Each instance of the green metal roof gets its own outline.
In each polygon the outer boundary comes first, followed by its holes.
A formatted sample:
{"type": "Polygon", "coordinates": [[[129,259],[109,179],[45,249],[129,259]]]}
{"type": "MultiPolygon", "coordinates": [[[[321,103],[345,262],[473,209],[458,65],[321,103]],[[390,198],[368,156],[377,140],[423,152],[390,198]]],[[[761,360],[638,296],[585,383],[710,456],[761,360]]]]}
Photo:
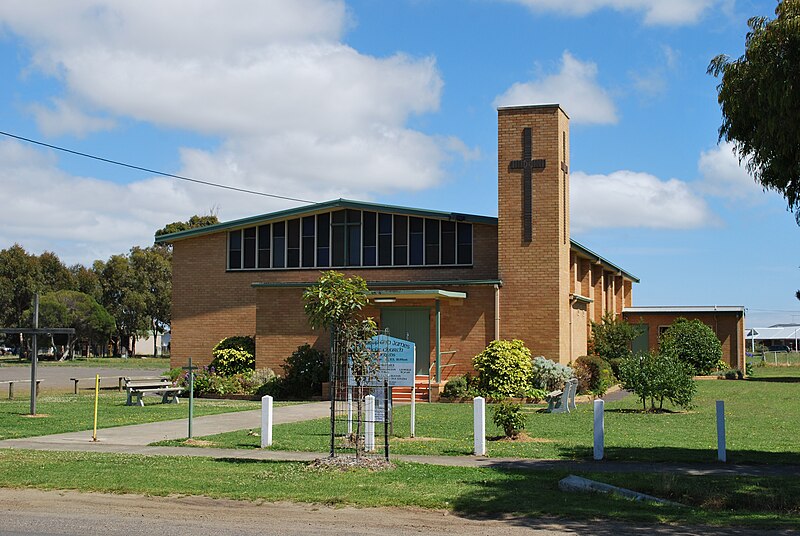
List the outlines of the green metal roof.
{"type": "Polygon", "coordinates": [[[571,244],[573,249],[586,256],[607,265],[618,272],[625,277],[636,283],[640,282],[639,278],[621,268],[615,264],[589,249],[575,241],[571,239],[571,244]]]}
{"type": "Polygon", "coordinates": [[[428,290],[422,289],[405,289],[393,291],[388,290],[376,291],[371,291],[369,295],[373,298],[389,297],[422,298],[447,298],[466,299],[468,295],[464,292],[447,291],[440,289],[432,289],[428,290]]]}
{"type": "MultiPolygon", "coordinates": [[[[159,236],[155,238],[155,243],[168,243],[173,241],[276,221],[338,209],[351,209],[400,214],[414,216],[492,225],[498,225],[498,219],[494,217],[423,209],[391,205],[364,202],[344,199],[338,199],[325,202],[297,207],[208,226],[159,236]]],[[[571,246],[580,253],[604,264],[617,271],[622,275],[636,283],[640,281],[637,277],[624,270],[615,264],[575,241],[571,239],[571,246]]],[[[464,282],[449,284],[465,284],[464,282]]]]}
{"type": "MultiPolygon", "coordinates": [[[[423,286],[427,287],[450,286],[494,285],[502,285],[502,280],[440,280],[436,281],[367,281],[367,287],[393,288],[400,287],[416,287],[423,286]]],[[[308,282],[256,282],[251,284],[252,287],[259,288],[306,288],[311,286],[317,284],[317,280],[308,282]]]]}
{"type": "Polygon", "coordinates": [[[328,211],[335,209],[355,209],[406,215],[493,225],[497,225],[497,218],[487,216],[430,210],[341,199],[297,207],[280,211],[239,219],[199,228],[162,235],[155,238],[155,243],[165,243],[192,237],[215,233],[221,231],[239,228],[328,211]]]}

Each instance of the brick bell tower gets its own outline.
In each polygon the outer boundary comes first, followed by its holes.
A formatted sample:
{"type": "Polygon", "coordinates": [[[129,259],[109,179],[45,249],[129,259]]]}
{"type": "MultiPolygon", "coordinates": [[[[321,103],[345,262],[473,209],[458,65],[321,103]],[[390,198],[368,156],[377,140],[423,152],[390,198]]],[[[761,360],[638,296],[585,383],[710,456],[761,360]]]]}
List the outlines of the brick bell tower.
{"type": "Polygon", "coordinates": [[[500,338],[523,340],[534,356],[541,355],[558,362],[569,362],[570,328],[570,293],[569,172],[569,118],[559,105],[542,105],[502,107],[498,110],[498,269],[503,285],[500,291],[500,338]]]}

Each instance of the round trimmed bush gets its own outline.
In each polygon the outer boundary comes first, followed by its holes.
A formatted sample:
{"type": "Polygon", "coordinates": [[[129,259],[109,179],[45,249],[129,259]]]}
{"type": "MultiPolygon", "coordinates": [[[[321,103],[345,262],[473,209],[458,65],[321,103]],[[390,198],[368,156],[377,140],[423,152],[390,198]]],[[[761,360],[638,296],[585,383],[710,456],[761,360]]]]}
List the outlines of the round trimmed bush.
{"type": "Polygon", "coordinates": [[[684,318],[678,318],[662,335],[659,342],[661,354],[673,355],[690,366],[696,375],[707,375],[716,370],[719,362],[722,358],[722,348],[719,340],[711,328],[699,320],[688,320],[684,318]]]}
{"type": "Polygon", "coordinates": [[[227,376],[248,372],[255,370],[255,341],[253,337],[247,336],[234,336],[223,339],[212,350],[213,359],[210,366],[218,375],[227,376]]]}
{"type": "Polygon", "coordinates": [[[491,342],[488,347],[473,359],[473,364],[479,375],[478,380],[480,392],[490,397],[497,398],[523,396],[529,388],[532,368],[530,351],[521,340],[496,340],[491,342]]]}

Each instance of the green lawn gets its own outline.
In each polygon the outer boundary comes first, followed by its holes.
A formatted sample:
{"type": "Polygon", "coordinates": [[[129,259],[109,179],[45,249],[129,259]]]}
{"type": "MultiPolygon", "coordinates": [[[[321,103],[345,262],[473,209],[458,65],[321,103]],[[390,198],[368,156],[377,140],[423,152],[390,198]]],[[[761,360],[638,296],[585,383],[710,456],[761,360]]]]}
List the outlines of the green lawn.
{"type": "Polygon", "coordinates": [[[465,516],[508,513],[529,516],[561,516],[573,519],[614,519],[650,523],[715,524],[719,525],[796,528],[800,522],[800,480],[795,478],[699,477],[652,474],[587,474],[581,475],[684,503],[687,508],[640,503],[612,496],[590,495],[568,495],[558,491],[557,482],[567,474],[559,471],[531,472],[485,468],[442,467],[417,464],[399,463],[395,469],[376,472],[361,469],[348,471],[313,469],[301,463],[89,453],[0,450],[0,487],[28,487],[153,495],[199,495],[222,498],[276,501],[286,500],[337,505],[422,507],[449,510],[465,516]],[[151,478],[155,474],[168,476],[164,478],[151,478]]]}
{"type": "MultiPolygon", "coordinates": [[[[778,463],[795,464],[800,462],[800,434],[796,433],[800,415],[800,368],[784,368],[780,369],[758,368],[752,379],[744,381],[707,380],[698,382],[698,393],[693,410],[657,414],[641,413],[638,401],[633,395],[622,401],[606,403],[606,458],[614,460],[712,462],[716,460],[715,400],[725,400],[726,406],[728,461],[736,463],[778,463]]],[[[592,404],[580,404],[574,413],[553,415],[536,412],[539,406],[526,407],[528,441],[489,440],[487,444],[489,456],[549,459],[586,459],[592,456],[592,404]]],[[[409,406],[396,406],[394,432],[390,445],[391,453],[398,454],[467,455],[472,453],[472,404],[419,404],[417,408],[416,439],[409,439],[409,406]]],[[[329,419],[275,426],[273,433],[273,449],[324,452],[328,449],[329,419]]],[[[241,431],[205,437],[214,446],[237,448],[259,448],[259,439],[241,431]]],[[[492,422],[490,409],[487,413],[487,436],[502,435],[492,422]]],[[[179,440],[165,444],[182,444],[179,440]]]]}
{"type": "MultiPolygon", "coordinates": [[[[0,400],[0,440],[85,430],[91,430],[93,426],[94,394],[67,395],[48,395],[40,396],[37,401],[37,417],[33,418],[28,415],[30,407],[30,399],[0,400]]],[[[146,406],[125,406],[126,398],[125,393],[101,393],[99,400],[98,413],[98,427],[102,428],[184,418],[188,418],[188,401],[183,398],[179,404],[161,404],[159,397],[145,397],[146,406]]],[[[260,402],[200,399],[195,399],[194,415],[199,416],[260,408],[260,402]]]]}
{"type": "MultiPolygon", "coordinates": [[[[170,357],[142,357],[126,358],[110,357],[108,358],[77,358],[73,360],[58,361],[56,360],[37,360],[38,366],[49,367],[57,366],[72,367],[102,367],[137,370],[138,369],[161,369],[166,370],[170,369],[170,357]]],[[[2,356],[0,359],[0,367],[12,366],[23,367],[30,367],[30,360],[20,360],[17,356],[2,356]]]]}

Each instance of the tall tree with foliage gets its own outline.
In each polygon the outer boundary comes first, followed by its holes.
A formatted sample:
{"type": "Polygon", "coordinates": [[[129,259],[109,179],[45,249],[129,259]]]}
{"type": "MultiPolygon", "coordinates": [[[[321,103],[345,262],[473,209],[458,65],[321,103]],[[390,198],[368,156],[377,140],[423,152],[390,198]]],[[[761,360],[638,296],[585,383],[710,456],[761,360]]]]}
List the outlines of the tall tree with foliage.
{"type": "Polygon", "coordinates": [[[38,260],[36,256],[26,252],[24,248],[18,244],[14,245],[6,249],[0,250],[0,325],[8,327],[19,327],[23,325],[23,312],[31,306],[34,294],[41,290],[41,280],[38,260]]]}
{"type": "Polygon", "coordinates": [[[213,225],[218,224],[219,220],[215,213],[204,215],[194,215],[186,222],[181,221],[173,222],[156,231],[155,235],[160,236],[177,232],[213,225]]]}
{"type": "Polygon", "coordinates": [[[72,289],[83,293],[89,295],[99,303],[102,298],[102,288],[98,273],[92,269],[80,264],[76,264],[69,267],[73,285],[72,289]]]}
{"type": "Polygon", "coordinates": [[[154,340],[153,356],[157,356],[157,339],[156,335],[164,333],[171,321],[171,296],[172,286],[171,251],[167,248],[156,246],[146,248],[135,247],[131,249],[129,259],[138,291],[143,293],[144,301],[144,307],[143,312],[147,318],[154,340]]]}
{"type": "MultiPolygon", "coordinates": [[[[337,271],[327,271],[322,273],[317,283],[303,292],[304,310],[312,327],[327,329],[332,335],[331,362],[331,371],[349,369],[356,381],[357,427],[355,436],[356,458],[360,457],[364,450],[361,434],[362,415],[361,406],[363,399],[360,392],[360,381],[376,372],[377,364],[374,355],[367,346],[369,340],[376,334],[377,326],[372,318],[361,318],[361,312],[368,302],[369,292],[365,280],[359,276],[347,277],[337,271]]],[[[331,456],[334,451],[334,416],[331,415],[331,456]]],[[[335,392],[335,386],[331,384],[331,393],[335,392]]]]}
{"type": "MultiPolygon", "coordinates": [[[[75,346],[78,342],[86,342],[90,348],[93,343],[103,343],[107,341],[116,329],[113,317],[96,301],[90,296],[81,292],[69,290],[60,290],[42,295],[40,299],[39,313],[41,325],[64,327],[70,327],[75,329],[75,336],[70,338],[67,350],[71,357],[75,346]]],[[[25,322],[30,322],[32,312],[29,308],[24,315],[25,322]]]]}
{"type": "Polygon", "coordinates": [[[747,161],[747,169],[764,188],[780,192],[786,199],[790,210],[794,211],[800,225],[800,127],[800,30],[800,0],[782,0],[775,9],[775,19],[755,17],[748,20],[749,31],[746,37],[744,55],[734,61],[722,54],[714,58],[708,68],[708,73],[721,78],[718,88],[718,100],[724,118],[718,132],[721,139],[732,142],[739,159],[747,161]]]}
{"type": "Polygon", "coordinates": [[[148,328],[147,303],[148,298],[126,255],[112,255],[107,262],[95,261],[94,270],[99,274],[102,290],[102,298],[101,303],[114,318],[120,345],[126,349],[128,353],[132,353],[131,339],[139,334],[146,332],[148,328]]]}

